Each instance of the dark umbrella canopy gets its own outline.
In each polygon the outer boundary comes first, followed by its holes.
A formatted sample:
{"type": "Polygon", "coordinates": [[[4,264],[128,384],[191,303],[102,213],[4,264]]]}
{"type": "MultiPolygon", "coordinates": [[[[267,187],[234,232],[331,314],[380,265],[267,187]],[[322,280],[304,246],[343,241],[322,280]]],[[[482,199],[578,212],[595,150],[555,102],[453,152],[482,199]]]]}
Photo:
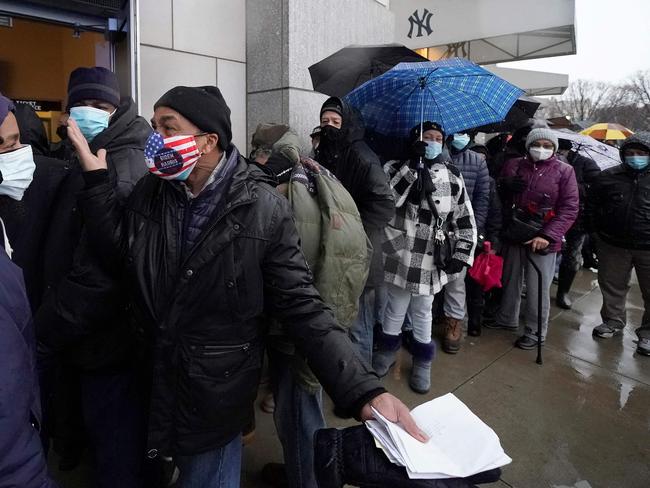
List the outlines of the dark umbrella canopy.
{"type": "Polygon", "coordinates": [[[541,103],[530,97],[522,96],[516,101],[507,114],[504,121],[486,125],[475,128],[467,128],[474,132],[492,133],[501,132],[510,132],[526,124],[529,119],[533,118],[540,104],[541,103]]]}
{"type": "Polygon", "coordinates": [[[369,80],[379,76],[401,62],[417,62],[429,60],[400,44],[387,44],[383,45],[351,45],[340,50],[308,68],[309,69],[314,89],[319,92],[332,96],[342,97],[357,87],[369,80]]]}

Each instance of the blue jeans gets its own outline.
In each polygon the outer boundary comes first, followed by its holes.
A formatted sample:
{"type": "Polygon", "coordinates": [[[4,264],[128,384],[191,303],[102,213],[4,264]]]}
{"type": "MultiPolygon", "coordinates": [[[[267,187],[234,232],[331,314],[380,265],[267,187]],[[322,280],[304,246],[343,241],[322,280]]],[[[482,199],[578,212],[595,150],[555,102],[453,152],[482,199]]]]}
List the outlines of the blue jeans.
{"type": "Polygon", "coordinates": [[[359,299],[359,312],[349,331],[350,338],[362,358],[370,365],[372,364],[372,354],[376,310],[375,299],[375,287],[365,287],[359,299]]]}
{"type": "Polygon", "coordinates": [[[180,456],[175,460],[180,472],[178,488],[239,488],[240,484],[242,443],[241,434],[224,446],[201,454],[186,456],[180,456]]]}
{"type": "Polygon", "coordinates": [[[285,468],[290,488],[317,488],[314,471],[314,451],[313,440],[316,431],[326,427],[322,411],[322,389],[313,394],[306,390],[295,378],[291,368],[291,357],[271,349],[269,355],[270,378],[275,402],[274,420],[279,439],[283,448],[285,468]]]}

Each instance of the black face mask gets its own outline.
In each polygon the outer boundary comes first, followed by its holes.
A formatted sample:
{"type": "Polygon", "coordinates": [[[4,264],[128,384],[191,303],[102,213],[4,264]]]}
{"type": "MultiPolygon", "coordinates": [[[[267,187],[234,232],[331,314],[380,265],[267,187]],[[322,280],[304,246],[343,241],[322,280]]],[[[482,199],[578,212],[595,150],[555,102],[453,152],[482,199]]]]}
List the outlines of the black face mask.
{"type": "Polygon", "coordinates": [[[320,142],[318,147],[315,151],[315,157],[317,161],[331,171],[335,172],[338,165],[338,161],[340,157],[344,142],[344,133],[341,129],[328,125],[321,127],[320,138],[320,142]]]}
{"type": "Polygon", "coordinates": [[[343,140],[343,131],[339,128],[330,125],[326,125],[321,128],[320,136],[321,138],[321,142],[326,141],[332,143],[337,144],[343,140]]]}

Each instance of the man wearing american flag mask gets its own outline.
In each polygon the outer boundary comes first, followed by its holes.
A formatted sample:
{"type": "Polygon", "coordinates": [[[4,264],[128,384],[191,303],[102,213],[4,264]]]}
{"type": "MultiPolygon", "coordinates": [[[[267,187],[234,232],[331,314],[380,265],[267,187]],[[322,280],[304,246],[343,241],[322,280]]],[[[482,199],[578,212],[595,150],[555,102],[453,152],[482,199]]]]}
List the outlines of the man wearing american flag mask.
{"type": "Polygon", "coordinates": [[[242,429],[249,423],[260,375],[265,338],[264,313],[282,321],[319,380],[341,410],[364,420],[372,417],[371,406],[421,440],[427,439],[412,420],[407,407],[383,388],[369,366],[359,359],[344,329],[339,326],[313,286],[312,275],[304,260],[288,201],[276,192],[274,179],[241,156],[231,141],[230,111],[218,87],[173,87],[155,105],[152,123],[159,136],[153,136],[146,157],[151,172],[138,183],[125,207],[118,205],[109,182],[102,149],[93,155],[79,132],[70,131],[85,172],[86,186],[78,200],[88,227],[89,238],[109,269],[126,276],[132,286],[132,316],[151,337],[152,386],[149,421],[148,457],[171,459],[180,470],[179,487],[239,487],[242,429]]]}

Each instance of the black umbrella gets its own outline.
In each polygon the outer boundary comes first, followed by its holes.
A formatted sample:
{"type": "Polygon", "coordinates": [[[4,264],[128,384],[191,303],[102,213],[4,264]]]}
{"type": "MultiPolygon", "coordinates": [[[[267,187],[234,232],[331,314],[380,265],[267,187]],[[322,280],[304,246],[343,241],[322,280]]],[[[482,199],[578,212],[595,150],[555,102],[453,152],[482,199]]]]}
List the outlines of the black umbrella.
{"type": "Polygon", "coordinates": [[[384,45],[354,45],[348,46],[336,52],[328,57],[309,67],[312,83],[315,90],[330,96],[342,97],[365,82],[382,74],[401,62],[413,62],[428,61],[428,59],[416,53],[410,49],[400,44],[386,44],[384,45]]]}
{"type": "Polygon", "coordinates": [[[472,128],[467,128],[474,132],[492,133],[501,132],[508,132],[513,131],[527,123],[529,119],[533,118],[540,104],[541,103],[530,97],[521,96],[514,104],[506,116],[504,121],[485,125],[480,127],[472,128]]]}

